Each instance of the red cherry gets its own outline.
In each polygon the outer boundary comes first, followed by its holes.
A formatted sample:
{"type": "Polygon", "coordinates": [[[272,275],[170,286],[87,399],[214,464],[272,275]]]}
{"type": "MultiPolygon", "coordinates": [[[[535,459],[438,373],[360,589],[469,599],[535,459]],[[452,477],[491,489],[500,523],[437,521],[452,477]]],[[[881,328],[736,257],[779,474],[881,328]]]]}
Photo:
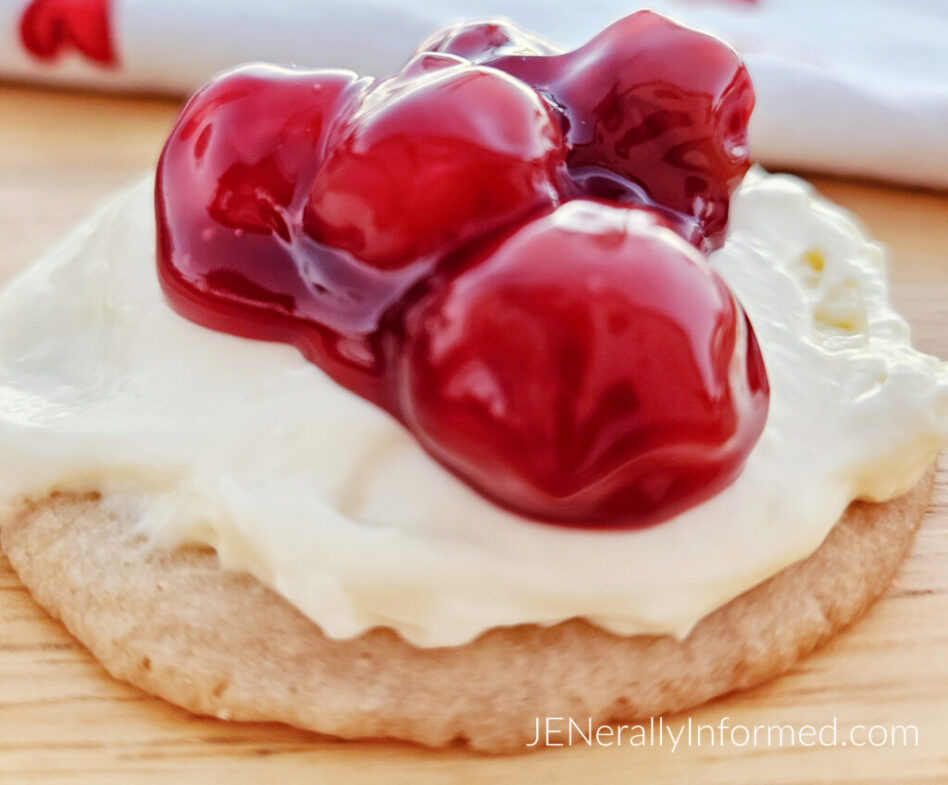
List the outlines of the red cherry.
{"type": "Polygon", "coordinates": [[[156,186],[159,278],[172,304],[181,314],[208,327],[243,336],[294,343],[310,358],[342,382],[375,400],[379,383],[374,353],[367,337],[391,302],[411,283],[364,268],[340,251],[319,246],[300,237],[299,226],[309,187],[323,157],[330,126],[367,84],[345,71],[309,71],[250,65],[211,82],[191,99],[175,126],[159,161],[156,186]]]}
{"type": "Polygon", "coordinates": [[[527,224],[475,256],[458,276],[436,287],[407,313],[404,342],[395,353],[395,387],[403,420],[433,455],[482,493],[524,515],[579,525],[640,525],[664,519],[714,494],[736,476],[762,429],[768,406],[768,385],[757,343],[739,305],[702,256],[649,211],[577,200],[527,224]]]}
{"type": "Polygon", "coordinates": [[[391,270],[443,253],[469,238],[505,226],[556,200],[555,178],[564,158],[560,133],[544,102],[527,85],[495,70],[472,66],[461,59],[444,55],[421,54],[400,75],[375,87],[348,121],[315,178],[304,218],[305,229],[316,241],[346,250],[376,268],[391,270]]]}
{"type": "Polygon", "coordinates": [[[457,23],[435,33],[419,47],[418,52],[436,52],[454,54],[474,63],[483,63],[502,56],[519,55],[545,55],[558,53],[550,44],[510,24],[500,21],[457,23]]]}
{"type": "Polygon", "coordinates": [[[506,56],[489,64],[520,78],[543,93],[564,113],[567,124],[568,162],[573,179],[584,194],[640,203],[641,190],[653,202],[697,218],[711,247],[721,244],[726,227],[729,198],[749,167],[747,125],[754,103],[754,92],[746,69],[735,51],[716,38],[678,24],[658,14],[644,10],[621,19],[575,51],[552,57],[506,56]],[[617,174],[632,185],[623,199],[617,174]]]}

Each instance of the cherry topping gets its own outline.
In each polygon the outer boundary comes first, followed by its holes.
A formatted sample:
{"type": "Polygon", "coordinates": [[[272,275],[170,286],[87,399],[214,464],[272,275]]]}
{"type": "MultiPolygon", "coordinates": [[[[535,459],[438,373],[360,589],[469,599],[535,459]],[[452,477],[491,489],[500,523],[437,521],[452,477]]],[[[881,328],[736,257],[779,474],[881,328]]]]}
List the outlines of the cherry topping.
{"type": "Polygon", "coordinates": [[[307,241],[298,229],[308,190],[322,159],[330,125],[366,83],[351,72],[295,70],[251,65],[219,78],[198,92],[186,106],[159,160],[156,190],[159,276],[167,295],[179,313],[208,327],[248,337],[291,342],[336,379],[373,400],[378,400],[379,370],[368,335],[375,330],[378,318],[412,281],[359,266],[344,252],[307,241]]]}
{"type": "Polygon", "coordinates": [[[158,274],[169,303],[186,317],[211,328],[247,337],[292,343],[337,381],[397,416],[443,464],[496,502],[529,516],[572,525],[627,526],[656,522],[707,498],[736,476],[762,429],[768,402],[767,378],[753,333],[739,306],[698,250],[721,242],[730,193],[747,168],[746,125],[754,97],[739,59],[720,42],[644,11],[618,22],[576,52],[554,56],[548,46],[502,22],[458,25],[432,38],[398,74],[381,82],[348,72],[250,66],[219,77],[196,94],[185,108],[161,155],[156,183],[158,274]]]}
{"type": "Polygon", "coordinates": [[[489,22],[472,22],[456,24],[437,32],[419,46],[419,52],[436,52],[453,54],[474,62],[483,62],[503,56],[514,55],[550,55],[558,53],[553,46],[541,39],[504,22],[493,21],[489,22]]]}
{"type": "Polygon", "coordinates": [[[583,194],[631,203],[660,205],[696,219],[710,248],[720,245],[726,228],[729,196],[749,168],[747,125],[755,101],[749,74],[735,51],[718,40],[647,10],[620,19],[577,50],[557,56],[512,54],[497,58],[489,45],[472,58],[514,75],[542,92],[563,115],[568,147],[568,160],[573,180],[583,194]]]}
{"type": "Polygon", "coordinates": [[[762,429],[767,412],[768,388],[757,344],[734,297],[700,254],[650,211],[576,200],[521,227],[503,241],[473,255],[460,274],[432,291],[407,316],[403,347],[396,354],[398,402],[406,423],[432,454],[487,496],[523,513],[555,521],[613,526],[649,523],[707,498],[733,479],[762,429]]]}
{"type": "Polygon", "coordinates": [[[467,61],[445,55],[421,54],[400,75],[377,86],[350,119],[315,178],[304,218],[305,228],[316,241],[347,250],[365,262],[384,269],[399,267],[447,250],[451,246],[525,216],[557,198],[554,178],[563,158],[560,132],[542,99],[525,84],[495,70],[471,66],[467,61]]]}

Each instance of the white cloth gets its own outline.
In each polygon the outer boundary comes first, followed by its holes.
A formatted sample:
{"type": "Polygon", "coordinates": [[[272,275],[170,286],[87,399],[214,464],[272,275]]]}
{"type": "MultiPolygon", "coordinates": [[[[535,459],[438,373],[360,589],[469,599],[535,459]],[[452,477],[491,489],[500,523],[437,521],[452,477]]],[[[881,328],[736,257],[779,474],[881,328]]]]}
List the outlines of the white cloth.
{"type": "Polygon", "coordinates": [[[317,67],[344,67],[377,75],[395,70],[425,35],[453,20],[505,16],[568,48],[581,44],[608,23],[644,4],[724,37],[745,56],[759,99],[750,130],[753,156],[771,166],[793,166],[948,188],[948,0],[761,0],[751,3],[728,0],[582,0],[573,3],[554,0],[269,0],[110,0],[111,29],[118,65],[110,68],[86,61],[72,50],[51,64],[35,59],[22,46],[18,28],[26,0],[0,0],[0,76],[109,88],[188,92],[219,70],[243,61],[261,60],[317,67]]]}

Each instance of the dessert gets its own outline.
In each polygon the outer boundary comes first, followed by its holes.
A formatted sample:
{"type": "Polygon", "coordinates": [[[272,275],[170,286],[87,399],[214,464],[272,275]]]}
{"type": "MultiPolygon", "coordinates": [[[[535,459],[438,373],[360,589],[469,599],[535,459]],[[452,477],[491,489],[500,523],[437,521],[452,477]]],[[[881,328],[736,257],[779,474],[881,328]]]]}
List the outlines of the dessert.
{"type": "Polygon", "coordinates": [[[437,745],[463,739],[481,750],[521,749],[544,713],[621,720],[685,707],[779,672],[849,621],[890,581],[925,507],[932,472],[926,470],[945,436],[948,381],[943,363],[912,350],[906,325],[887,302],[882,251],[849,218],[794,179],[750,170],[739,121],[751,110],[738,59],[722,45],[650,14],[633,15],[573,54],[538,51],[527,36],[495,24],[440,34],[402,73],[380,83],[341,73],[249,69],[222,77],[193,100],[172,136],[157,174],[157,239],[149,180],[119,196],[63,247],[0,296],[0,494],[5,502],[2,544],[31,591],[84,641],[113,673],[197,711],[246,719],[279,719],[350,738],[384,734],[437,745]],[[681,107],[683,91],[622,83],[634,107],[639,96],[661,105],[648,133],[623,133],[621,112],[605,112],[593,124],[610,133],[579,134],[592,71],[606,61],[621,84],[616,51],[681,57],[668,41],[678,35],[728,69],[711,132],[694,131],[707,112],[681,107]],[[442,159],[427,144],[397,166],[394,181],[418,172],[403,198],[419,200],[419,212],[400,221],[389,202],[385,165],[456,110],[442,159]],[[502,117],[454,109],[430,114],[425,101],[455,89],[511,99],[502,117]],[[438,171],[475,183],[486,161],[514,149],[480,185],[490,198],[452,198],[438,171]],[[636,146],[690,154],[664,157],[653,167],[636,146]],[[632,328],[645,350],[635,355],[618,339],[632,328]],[[399,125],[399,111],[427,118],[417,131],[399,125]],[[525,187],[490,191],[505,175],[525,187]],[[687,414],[680,430],[669,427],[669,411],[687,414]],[[575,440],[544,437],[560,423],[575,440]],[[649,440],[647,425],[661,422],[663,438],[649,440]],[[544,465],[548,445],[570,445],[544,465]]]}

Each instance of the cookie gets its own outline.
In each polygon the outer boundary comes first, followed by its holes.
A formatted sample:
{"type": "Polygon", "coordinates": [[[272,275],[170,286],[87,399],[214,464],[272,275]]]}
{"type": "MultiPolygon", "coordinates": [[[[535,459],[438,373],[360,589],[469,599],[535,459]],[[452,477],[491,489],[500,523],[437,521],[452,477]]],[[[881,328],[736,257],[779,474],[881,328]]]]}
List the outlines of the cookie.
{"type": "Polygon", "coordinates": [[[353,640],[331,640],[285,600],[248,575],[221,570],[212,549],[151,550],[136,533],[131,515],[97,495],[57,495],[24,503],[2,526],[2,545],[16,571],[38,601],[90,649],[112,675],[195,712],[236,720],[279,721],[344,738],[392,737],[434,746],[462,743],[487,752],[523,751],[534,736],[538,715],[624,722],[689,708],[724,693],[753,686],[776,675],[859,616],[887,587],[910,545],[931,494],[935,469],[931,468],[908,494],[883,504],[853,503],[815,553],[749,590],[701,620],[683,641],[666,636],[615,636],[577,618],[546,629],[530,625],[492,629],[468,645],[420,650],[387,629],[375,629],[353,640]]]}

